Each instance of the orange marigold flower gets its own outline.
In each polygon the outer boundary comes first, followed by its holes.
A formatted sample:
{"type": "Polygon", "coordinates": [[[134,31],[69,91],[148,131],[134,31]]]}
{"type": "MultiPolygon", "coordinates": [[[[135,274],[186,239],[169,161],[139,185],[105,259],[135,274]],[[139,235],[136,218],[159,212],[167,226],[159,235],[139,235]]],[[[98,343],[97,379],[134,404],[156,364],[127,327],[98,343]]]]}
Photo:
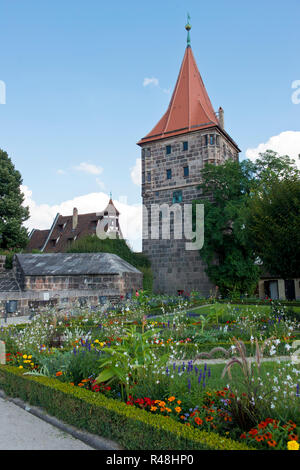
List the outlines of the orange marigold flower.
{"type": "Polygon", "coordinates": [[[56,376],[61,376],[62,375],[62,371],[58,371],[57,373],[56,371],[56,376]]]}
{"type": "Polygon", "coordinates": [[[175,398],[176,397],[172,396],[168,398],[168,401],[171,402],[175,400],[175,398]]]}
{"type": "Polygon", "coordinates": [[[181,410],[181,409],[178,405],[176,408],[175,406],[175,410],[178,414],[181,410]]]}
{"type": "Polygon", "coordinates": [[[181,405],[180,404],[182,403],[181,400],[177,400],[177,404],[181,405]]]}
{"type": "Polygon", "coordinates": [[[203,424],[203,420],[201,418],[197,417],[194,419],[194,420],[197,425],[199,425],[199,426],[203,424]]]}
{"type": "Polygon", "coordinates": [[[213,420],[213,417],[211,416],[209,416],[204,419],[208,422],[213,420]]]}
{"type": "Polygon", "coordinates": [[[258,436],[255,436],[255,440],[259,442],[264,440],[264,437],[260,435],[256,435],[258,436]]]}
{"type": "Polygon", "coordinates": [[[268,441],[267,442],[270,447],[275,447],[277,444],[277,442],[273,440],[270,440],[268,441]]]}

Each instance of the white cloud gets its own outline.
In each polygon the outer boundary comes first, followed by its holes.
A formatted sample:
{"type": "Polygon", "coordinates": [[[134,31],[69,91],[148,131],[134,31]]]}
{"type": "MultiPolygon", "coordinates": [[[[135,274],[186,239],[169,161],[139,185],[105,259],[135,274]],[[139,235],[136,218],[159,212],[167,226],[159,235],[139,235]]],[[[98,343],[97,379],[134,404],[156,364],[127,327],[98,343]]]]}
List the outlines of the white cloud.
{"type": "Polygon", "coordinates": [[[90,163],[85,162],[81,162],[80,164],[74,167],[75,170],[84,172],[89,174],[98,175],[102,173],[103,172],[103,168],[90,163]]]}
{"type": "Polygon", "coordinates": [[[150,85],[158,86],[159,85],[159,81],[158,79],[153,77],[154,78],[144,78],[143,85],[144,87],[150,85]]]}
{"type": "Polygon", "coordinates": [[[259,157],[259,153],[263,153],[267,150],[272,150],[276,152],[280,155],[287,155],[291,158],[294,159],[297,166],[300,170],[300,160],[299,156],[300,152],[300,131],[286,131],[272,137],[265,143],[261,143],[255,148],[250,148],[246,150],[246,157],[250,159],[250,160],[254,160],[259,157]]]}
{"type": "MultiPolygon", "coordinates": [[[[55,205],[43,204],[36,203],[33,197],[32,192],[27,186],[22,186],[21,189],[25,197],[24,206],[29,206],[30,214],[30,219],[23,224],[31,231],[33,228],[38,229],[48,229],[50,228],[57,213],[64,215],[71,215],[75,206],[80,214],[102,211],[108,203],[109,199],[108,195],[102,192],[91,193],[68,200],[55,205]]],[[[114,200],[116,207],[120,213],[120,225],[124,237],[135,251],[141,251],[142,247],[142,204],[130,205],[124,202],[124,198],[120,198],[122,201],[114,200]]]]}
{"type": "Polygon", "coordinates": [[[60,169],[58,169],[57,172],[57,174],[64,175],[62,174],[66,174],[66,172],[64,170],[60,169]]]}
{"type": "Polygon", "coordinates": [[[131,178],[134,184],[140,186],[141,184],[141,158],[137,158],[136,161],[135,166],[131,168],[131,178]]]}

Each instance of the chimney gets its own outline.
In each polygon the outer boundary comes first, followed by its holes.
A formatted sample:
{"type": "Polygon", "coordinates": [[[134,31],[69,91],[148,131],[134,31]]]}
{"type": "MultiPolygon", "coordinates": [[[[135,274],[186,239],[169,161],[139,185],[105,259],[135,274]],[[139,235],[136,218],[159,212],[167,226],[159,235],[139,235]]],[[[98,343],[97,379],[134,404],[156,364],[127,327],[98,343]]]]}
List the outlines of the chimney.
{"type": "Polygon", "coordinates": [[[74,208],[73,211],[72,228],[74,230],[75,230],[78,224],[78,212],[77,208],[74,208]]]}
{"type": "Polygon", "coordinates": [[[224,131],[224,111],[222,107],[219,107],[219,122],[220,126],[224,131]]]}

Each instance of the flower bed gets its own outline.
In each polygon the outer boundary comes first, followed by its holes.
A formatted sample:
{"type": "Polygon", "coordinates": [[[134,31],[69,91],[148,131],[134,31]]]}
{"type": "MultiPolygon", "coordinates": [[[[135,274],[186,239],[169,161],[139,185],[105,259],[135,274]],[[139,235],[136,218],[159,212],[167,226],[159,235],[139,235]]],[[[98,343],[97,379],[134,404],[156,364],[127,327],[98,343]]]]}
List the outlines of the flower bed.
{"type": "Polygon", "coordinates": [[[33,405],[42,406],[46,411],[67,423],[87,431],[117,441],[124,449],[143,450],[253,450],[243,443],[234,441],[229,438],[222,437],[217,434],[193,429],[162,416],[155,416],[142,409],[134,409],[126,404],[107,398],[100,393],[91,393],[86,390],[43,377],[24,376],[22,371],[9,366],[0,366],[0,385],[6,393],[12,396],[17,396],[33,405]]]}
{"type": "MultiPolygon", "coordinates": [[[[260,364],[262,355],[272,357],[279,353],[289,355],[294,340],[299,334],[299,325],[296,320],[285,317],[285,310],[276,306],[269,310],[249,307],[245,310],[229,305],[203,307],[203,314],[190,309],[192,304],[186,300],[174,302],[159,298],[152,306],[142,294],[139,299],[113,307],[102,307],[97,311],[88,308],[64,312],[50,311],[34,318],[31,324],[0,330],[0,338],[6,342],[7,362],[15,368],[5,367],[12,374],[8,391],[16,393],[17,388],[12,385],[16,377],[22,377],[19,386],[36,390],[39,383],[56,390],[56,384],[72,395],[80,393],[89,401],[110,404],[114,409],[122,410],[121,416],[140,416],[155,427],[169,422],[168,434],[173,425],[177,429],[189,429],[189,436],[199,436],[198,432],[216,435],[221,439],[232,438],[240,444],[251,444],[249,432],[267,419],[277,420],[279,427],[291,420],[297,425],[293,435],[299,436],[299,366],[290,361],[280,364],[273,362],[260,364]],[[227,365],[214,365],[208,362],[209,358],[222,357],[227,365]],[[160,308],[162,314],[153,318],[149,317],[150,308],[160,308]],[[208,363],[196,364],[194,360],[198,355],[208,363]],[[248,361],[247,356],[252,356],[253,362],[248,361]],[[135,414],[142,411],[142,415],[135,414]]],[[[285,436],[283,441],[273,439],[276,445],[266,444],[270,450],[289,447],[285,436]]],[[[114,419],[103,411],[106,421],[102,427],[114,427],[114,419]]],[[[265,441],[255,439],[255,448],[264,448],[265,441]]],[[[75,425],[80,427],[85,418],[78,414],[75,425]]],[[[107,429],[103,435],[112,438],[115,431],[107,429]]],[[[134,425],[130,422],[136,433],[141,423],[134,425]]],[[[46,400],[52,402],[50,390],[46,400]]],[[[37,400],[44,402],[39,391],[37,400]]],[[[197,444],[187,444],[201,446],[205,446],[196,439],[197,444]]],[[[180,438],[176,445],[184,446],[180,438]]],[[[63,410],[62,414],[69,415],[69,410],[63,410]]],[[[31,399],[31,392],[23,397],[31,399]]]]}

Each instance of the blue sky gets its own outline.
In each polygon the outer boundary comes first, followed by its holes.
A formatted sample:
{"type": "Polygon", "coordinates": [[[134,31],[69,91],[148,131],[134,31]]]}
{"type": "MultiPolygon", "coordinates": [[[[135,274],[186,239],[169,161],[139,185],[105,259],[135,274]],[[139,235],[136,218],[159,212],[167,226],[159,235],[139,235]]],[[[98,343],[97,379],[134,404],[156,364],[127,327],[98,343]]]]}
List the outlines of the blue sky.
{"type": "Polygon", "coordinates": [[[224,109],[226,129],[242,150],[241,157],[245,157],[247,149],[253,148],[286,131],[293,131],[297,137],[300,130],[300,105],[292,102],[292,83],[300,79],[299,60],[300,30],[299,26],[300,0],[273,1],[267,0],[244,2],[233,0],[217,0],[210,2],[169,0],[146,2],[135,1],[67,0],[0,0],[0,37],[1,41],[0,80],[6,85],[6,103],[0,105],[0,148],[7,151],[23,178],[23,183],[32,193],[31,197],[37,206],[47,205],[52,206],[77,197],[99,192],[112,193],[115,199],[126,195],[128,204],[141,204],[140,187],[132,181],[131,172],[141,154],[136,142],[151,130],[166,110],[180,67],[186,44],[185,22],[187,11],[191,17],[191,45],[201,74],[215,110],[221,105],[224,109]],[[144,78],[154,78],[153,83],[143,87],[144,78]]]}

